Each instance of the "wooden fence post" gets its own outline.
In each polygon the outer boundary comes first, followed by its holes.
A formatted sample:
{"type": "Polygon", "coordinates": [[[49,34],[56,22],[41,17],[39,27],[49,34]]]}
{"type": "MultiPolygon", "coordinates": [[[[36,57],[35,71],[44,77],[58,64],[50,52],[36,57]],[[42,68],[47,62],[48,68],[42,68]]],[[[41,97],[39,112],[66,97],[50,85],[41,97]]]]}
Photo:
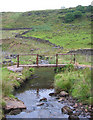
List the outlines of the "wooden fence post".
{"type": "Polygon", "coordinates": [[[17,69],[19,66],[19,55],[17,55],[17,69]]]}
{"type": "Polygon", "coordinates": [[[38,53],[37,56],[36,61],[37,67],[38,65],[38,53]]]}
{"type": "Polygon", "coordinates": [[[58,54],[56,54],[56,66],[58,66],[58,54]]]}

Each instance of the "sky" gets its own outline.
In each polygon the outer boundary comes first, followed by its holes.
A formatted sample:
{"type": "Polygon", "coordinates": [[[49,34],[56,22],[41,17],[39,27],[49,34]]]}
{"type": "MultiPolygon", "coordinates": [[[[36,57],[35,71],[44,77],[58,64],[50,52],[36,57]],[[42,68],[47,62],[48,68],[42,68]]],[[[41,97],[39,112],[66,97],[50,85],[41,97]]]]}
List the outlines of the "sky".
{"type": "Polygon", "coordinates": [[[65,8],[74,7],[78,5],[81,5],[86,6],[91,4],[92,0],[2,0],[2,2],[0,2],[0,12],[23,12],[35,10],[39,10],[54,9],[59,9],[63,6],[67,7],[65,8]]]}

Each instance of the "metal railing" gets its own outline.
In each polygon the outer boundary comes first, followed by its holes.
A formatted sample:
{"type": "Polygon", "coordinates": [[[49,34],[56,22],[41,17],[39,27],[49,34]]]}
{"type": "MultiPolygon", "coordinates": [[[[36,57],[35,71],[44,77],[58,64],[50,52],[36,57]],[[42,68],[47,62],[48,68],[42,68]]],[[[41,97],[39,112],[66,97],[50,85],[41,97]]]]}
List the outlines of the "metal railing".
{"type": "MultiPolygon", "coordinates": [[[[36,56],[36,64],[38,68],[39,62],[39,56],[42,56],[38,54],[20,54],[18,55],[17,56],[17,67],[19,67],[19,57],[22,56],[28,56],[28,55],[32,56],[36,56]]],[[[69,55],[74,56],[74,57],[73,61],[75,65],[76,60],[76,54],[57,54],[55,55],[56,57],[56,68],[58,65],[58,56],[60,55],[64,56],[65,55],[69,55]]],[[[41,55],[44,56],[46,55],[41,55]]]]}

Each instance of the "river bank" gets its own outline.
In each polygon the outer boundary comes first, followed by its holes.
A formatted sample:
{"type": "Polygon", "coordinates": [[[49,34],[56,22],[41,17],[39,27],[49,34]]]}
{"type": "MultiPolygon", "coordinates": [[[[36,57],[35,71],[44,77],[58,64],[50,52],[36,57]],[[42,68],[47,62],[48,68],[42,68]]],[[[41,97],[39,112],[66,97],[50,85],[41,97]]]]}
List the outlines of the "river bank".
{"type": "MultiPolygon", "coordinates": [[[[23,101],[26,106],[26,109],[23,111],[21,111],[17,114],[19,115],[12,115],[15,114],[12,110],[11,112],[12,113],[8,115],[7,118],[21,118],[23,115],[23,118],[29,114],[29,117],[35,118],[33,117],[37,116],[37,118],[41,116],[41,118],[45,116],[44,111],[46,111],[47,115],[46,117],[50,117],[50,119],[53,115],[57,118],[58,115],[61,118],[68,118],[69,116],[68,114],[64,112],[64,107],[67,106],[66,108],[72,110],[74,114],[75,112],[76,114],[74,115],[78,117],[78,114],[80,118],[82,117],[86,118],[90,116],[91,106],[92,105],[84,104],[76,99],[73,98],[69,92],[65,89],[64,90],[68,93],[69,93],[67,96],[60,96],[60,92],[64,91],[63,90],[63,89],[59,89],[56,91],[55,92],[56,85],[55,88],[53,88],[54,84],[54,78],[56,77],[54,72],[49,69],[45,68],[47,69],[42,68],[44,69],[39,69],[37,67],[34,78],[32,80],[31,78],[22,85],[22,87],[21,87],[15,91],[14,95],[20,100],[23,101]],[[40,116],[39,111],[41,111],[41,115],[40,116]],[[43,99],[45,96],[46,100],[43,99]],[[56,111],[56,115],[55,113],[56,111]],[[41,100],[42,99],[44,100],[41,100]]],[[[62,73],[58,73],[56,75],[60,74],[62,73]]],[[[62,83],[64,84],[64,80],[62,83]]],[[[18,112],[17,110],[16,112],[18,112]]],[[[66,88],[66,85],[65,86],[66,88]]],[[[71,118],[71,115],[70,116],[71,118]]]]}
{"type": "Polygon", "coordinates": [[[92,69],[88,68],[84,68],[78,69],[74,68],[74,66],[72,64],[68,64],[67,66],[58,71],[57,69],[58,73],[55,75],[55,79],[54,84],[55,88],[60,90],[64,90],[70,93],[72,96],[80,101],[82,101],[84,103],[93,104],[92,98],[91,94],[92,96],[91,89],[91,85],[92,73],[92,69]]]}
{"type": "MultiPolygon", "coordinates": [[[[34,72],[34,69],[32,68],[28,68],[22,69],[22,70],[18,72],[19,71],[12,72],[14,71],[9,70],[5,67],[3,67],[2,70],[2,82],[1,86],[2,90],[2,99],[0,104],[1,104],[4,111],[2,111],[3,113],[2,112],[3,118],[4,116],[3,112],[4,113],[6,111],[8,111],[4,109],[7,108],[6,105],[7,101],[10,102],[8,101],[12,101],[12,100],[17,102],[17,100],[14,95],[14,91],[17,91],[15,90],[22,86],[22,84],[24,84],[29,78],[29,77],[33,76],[34,72]]],[[[1,115],[0,118],[2,117],[1,115]]]]}
{"type": "MultiPolygon", "coordinates": [[[[91,114],[93,107],[92,109],[93,103],[92,88],[91,83],[92,85],[92,69],[87,68],[81,69],[75,69],[74,70],[73,65],[68,65],[68,67],[65,67],[60,70],[56,70],[59,72],[55,75],[55,79],[54,84],[55,88],[58,92],[63,91],[64,91],[68,92],[70,96],[72,96],[73,99],[76,99],[76,101],[74,105],[74,107],[78,108],[79,110],[81,105],[81,111],[84,111],[86,113],[90,112],[90,114],[91,114]]],[[[92,116],[93,118],[93,115],[92,116]]]]}

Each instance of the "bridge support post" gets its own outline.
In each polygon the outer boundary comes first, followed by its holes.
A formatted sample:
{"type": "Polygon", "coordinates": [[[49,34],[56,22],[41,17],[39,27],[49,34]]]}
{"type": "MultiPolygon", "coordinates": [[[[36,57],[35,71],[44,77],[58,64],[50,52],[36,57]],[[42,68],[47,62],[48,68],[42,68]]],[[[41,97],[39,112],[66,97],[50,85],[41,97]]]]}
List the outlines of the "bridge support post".
{"type": "Polygon", "coordinates": [[[38,53],[37,56],[36,61],[37,67],[38,65],[38,53]]]}
{"type": "Polygon", "coordinates": [[[58,54],[56,54],[56,68],[58,65],[58,54]]]}
{"type": "Polygon", "coordinates": [[[76,57],[74,53],[74,65],[76,62],[76,57]]]}
{"type": "Polygon", "coordinates": [[[17,55],[17,69],[19,66],[19,55],[17,55]]]}

